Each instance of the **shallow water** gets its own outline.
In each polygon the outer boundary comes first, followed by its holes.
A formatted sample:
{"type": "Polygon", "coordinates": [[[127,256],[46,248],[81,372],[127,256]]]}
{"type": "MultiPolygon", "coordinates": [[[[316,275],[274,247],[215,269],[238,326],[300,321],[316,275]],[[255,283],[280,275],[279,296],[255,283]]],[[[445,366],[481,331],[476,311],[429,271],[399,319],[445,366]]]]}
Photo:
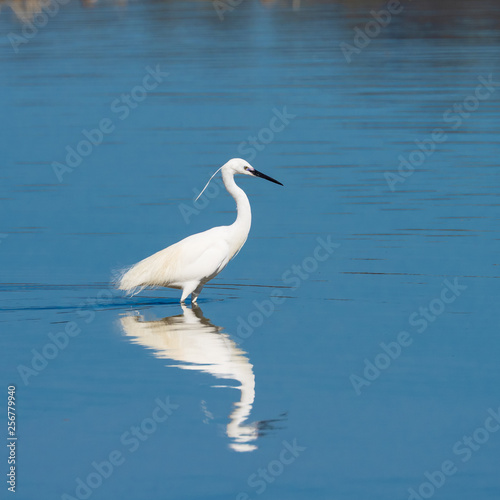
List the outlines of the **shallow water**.
{"type": "Polygon", "coordinates": [[[417,497],[498,499],[500,437],[493,417],[499,410],[498,320],[499,180],[498,147],[500,8],[494,1],[403,3],[404,9],[347,62],[340,44],[354,44],[354,27],[364,27],[386,4],[379,2],[242,3],[219,18],[212,2],[181,2],[67,3],[29,38],[24,23],[34,14],[17,1],[0,3],[2,129],[0,257],[1,263],[2,381],[17,386],[17,499],[51,498],[192,499],[407,499],[413,487],[417,497]],[[129,299],[111,288],[112,273],[192,233],[233,221],[234,203],[216,184],[198,206],[192,202],[213,171],[233,156],[243,156],[258,169],[283,182],[284,188],[256,179],[239,180],[252,202],[253,227],[243,251],[202,293],[198,309],[181,309],[178,290],[150,291],[129,299]],[[67,165],[68,147],[88,155],[67,165]],[[100,143],[99,126],[104,130],[101,144],[85,146],[84,130],[100,143]],[[148,73],[153,73],[146,93],[139,88],[148,73]]]}

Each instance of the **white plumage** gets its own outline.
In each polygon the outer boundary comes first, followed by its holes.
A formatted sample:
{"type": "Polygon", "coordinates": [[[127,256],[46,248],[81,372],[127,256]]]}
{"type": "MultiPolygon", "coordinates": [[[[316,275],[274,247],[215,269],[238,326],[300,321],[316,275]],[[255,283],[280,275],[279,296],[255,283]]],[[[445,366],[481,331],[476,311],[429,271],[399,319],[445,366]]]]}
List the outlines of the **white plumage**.
{"type": "MultiPolygon", "coordinates": [[[[234,199],[237,207],[237,217],[233,225],[216,227],[190,236],[158,252],[134,265],[121,276],[118,283],[118,288],[133,293],[137,293],[147,287],[165,287],[182,289],[181,304],[191,294],[192,303],[195,303],[204,285],[222,271],[231,259],[235,257],[246,241],[251,225],[251,210],[249,201],[243,190],[237,186],[234,180],[234,174],[250,175],[263,178],[275,183],[283,185],[277,181],[257,171],[244,160],[240,159],[232,159],[220,168],[214,175],[220,170],[225,187],[234,199]]],[[[201,195],[208,185],[208,183],[200,194],[201,195]]]]}

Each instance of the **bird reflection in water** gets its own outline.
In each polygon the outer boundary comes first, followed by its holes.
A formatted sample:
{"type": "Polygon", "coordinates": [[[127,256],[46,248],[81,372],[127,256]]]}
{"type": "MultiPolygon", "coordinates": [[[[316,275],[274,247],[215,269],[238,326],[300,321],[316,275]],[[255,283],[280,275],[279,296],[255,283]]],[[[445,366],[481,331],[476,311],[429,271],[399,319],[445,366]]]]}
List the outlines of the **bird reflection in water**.
{"type": "MultiPolygon", "coordinates": [[[[234,408],[229,417],[229,422],[226,427],[226,433],[230,440],[230,449],[241,452],[256,450],[257,446],[254,443],[263,429],[273,428],[273,421],[247,423],[255,397],[255,379],[253,368],[245,354],[228,335],[222,332],[222,327],[216,326],[204,316],[199,306],[188,307],[182,306],[183,314],[152,321],[145,321],[142,316],[132,314],[119,318],[125,334],[135,343],[153,350],[156,357],[176,361],[175,365],[167,365],[189,370],[195,370],[210,374],[219,379],[231,379],[239,382],[240,400],[234,404],[234,408]]],[[[205,416],[210,415],[203,400],[202,405],[205,416]]]]}

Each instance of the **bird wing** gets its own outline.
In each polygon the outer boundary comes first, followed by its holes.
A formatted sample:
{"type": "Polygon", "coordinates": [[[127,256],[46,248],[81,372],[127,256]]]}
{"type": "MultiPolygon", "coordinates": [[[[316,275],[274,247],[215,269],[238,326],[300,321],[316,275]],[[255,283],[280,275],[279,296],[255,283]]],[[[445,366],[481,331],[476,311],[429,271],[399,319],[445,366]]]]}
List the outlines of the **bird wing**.
{"type": "Polygon", "coordinates": [[[131,267],[120,279],[119,288],[123,290],[134,291],[146,287],[169,286],[181,288],[184,283],[191,281],[207,281],[223,269],[230,259],[226,226],[211,229],[188,237],[154,254],[131,267]]]}

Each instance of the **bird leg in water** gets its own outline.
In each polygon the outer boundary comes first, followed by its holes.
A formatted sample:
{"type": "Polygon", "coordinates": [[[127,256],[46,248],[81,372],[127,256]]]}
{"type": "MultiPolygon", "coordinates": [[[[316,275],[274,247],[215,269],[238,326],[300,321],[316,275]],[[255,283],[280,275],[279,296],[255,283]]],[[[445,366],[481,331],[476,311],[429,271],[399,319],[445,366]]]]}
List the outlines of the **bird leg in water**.
{"type": "Polygon", "coordinates": [[[192,293],[191,296],[191,300],[192,304],[196,304],[197,302],[198,297],[200,294],[203,288],[204,284],[200,284],[192,293]]]}

